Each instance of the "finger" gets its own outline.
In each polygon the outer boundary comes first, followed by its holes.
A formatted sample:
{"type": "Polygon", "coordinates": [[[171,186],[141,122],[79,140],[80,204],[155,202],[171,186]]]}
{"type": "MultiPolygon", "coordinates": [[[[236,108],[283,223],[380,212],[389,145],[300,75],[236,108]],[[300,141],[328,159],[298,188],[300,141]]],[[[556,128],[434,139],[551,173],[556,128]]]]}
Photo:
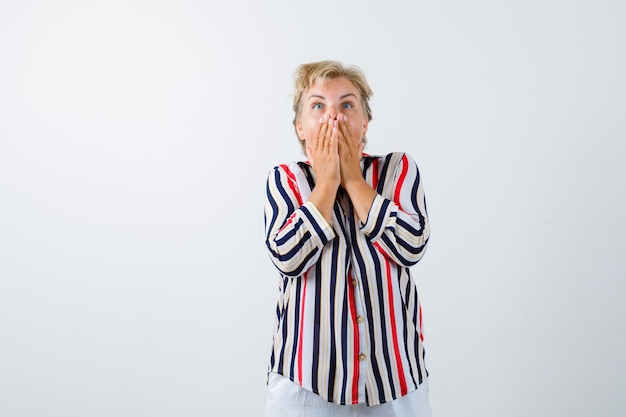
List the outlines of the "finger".
{"type": "Polygon", "coordinates": [[[329,146],[333,136],[335,129],[336,131],[337,124],[336,120],[333,119],[329,116],[327,116],[327,127],[325,141],[325,146],[329,146]]]}
{"type": "Polygon", "coordinates": [[[326,116],[324,123],[326,125],[324,129],[324,135],[321,139],[322,143],[321,145],[323,150],[328,152],[331,145],[331,143],[334,126],[334,122],[330,117],[326,116]]]}
{"type": "Polygon", "coordinates": [[[342,157],[346,159],[355,159],[357,152],[357,148],[350,138],[341,135],[340,144],[342,157]]]}
{"type": "Polygon", "coordinates": [[[345,128],[346,124],[344,124],[344,130],[342,130],[340,135],[340,140],[341,154],[343,158],[348,159],[355,159],[358,149],[355,145],[352,138],[346,133],[347,129],[345,128]]]}
{"type": "Polygon", "coordinates": [[[331,151],[334,151],[334,153],[338,153],[339,137],[339,131],[338,122],[339,121],[335,120],[333,122],[333,126],[330,138],[329,144],[331,148],[331,151]]]}
{"type": "Polygon", "coordinates": [[[320,118],[316,124],[313,136],[310,141],[312,147],[316,149],[317,147],[318,140],[322,125],[321,122],[322,122],[322,118],[320,118]]]}
{"type": "Polygon", "coordinates": [[[342,115],[338,115],[337,120],[336,118],[337,123],[338,137],[342,141],[345,136],[345,121],[342,115]]]}
{"type": "Polygon", "coordinates": [[[349,125],[345,116],[341,116],[339,122],[339,126],[341,134],[348,144],[349,142],[350,144],[350,140],[352,137],[351,131],[349,125]]]}
{"type": "Polygon", "coordinates": [[[326,147],[327,146],[328,136],[331,130],[329,126],[329,122],[330,122],[329,118],[327,115],[320,119],[320,131],[318,137],[318,149],[322,149],[326,147]]]}
{"type": "Polygon", "coordinates": [[[350,129],[350,125],[348,124],[348,120],[345,116],[341,116],[340,120],[339,121],[339,129],[341,133],[341,135],[347,144],[353,143],[352,140],[352,132],[350,129]]]}
{"type": "Polygon", "coordinates": [[[320,149],[323,145],[323,138],[325,135],[326,124],[323,117],[318,120],[316,127],[316,130],[314,134],[314,138],[312,150],[316,150],[320,149]]]}

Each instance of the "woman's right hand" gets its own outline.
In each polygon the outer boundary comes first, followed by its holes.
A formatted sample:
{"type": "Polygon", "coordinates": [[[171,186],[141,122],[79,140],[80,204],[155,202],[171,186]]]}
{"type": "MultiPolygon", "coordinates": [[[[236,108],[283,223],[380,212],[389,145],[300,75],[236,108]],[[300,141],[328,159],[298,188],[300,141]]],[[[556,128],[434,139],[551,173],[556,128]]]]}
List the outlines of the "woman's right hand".
{"type": "Polygon", "coordinates": [[[339,150],[338,149],[338,128],[337,121],[327,115],[319,120],[314,133],[314,137],[307,141],[307,155],[311,164],[316,177],[316,183],[308,199],[309,202],[313,203],[329,224],[332,224],[332,212],[338,188],[341,180],[339,150]]]}
{"type": "Polygon", "coordinates": [[[317,177],[316,182],[316,186],[318,185],[332,188],[336,191],[341,181],[340,161],[338,145],[339,137],[338,121],[326,115],[319,120],[315,130],[314,137],[307,141],[307,156],[317,177]]]}

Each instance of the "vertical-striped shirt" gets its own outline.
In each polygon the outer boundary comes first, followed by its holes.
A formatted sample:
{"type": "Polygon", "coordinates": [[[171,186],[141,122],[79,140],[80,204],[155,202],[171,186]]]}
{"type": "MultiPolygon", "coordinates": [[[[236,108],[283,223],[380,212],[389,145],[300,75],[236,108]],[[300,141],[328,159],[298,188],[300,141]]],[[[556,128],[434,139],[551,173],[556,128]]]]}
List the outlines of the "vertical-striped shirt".
{"type": "Polygon", "coordinates": [[[332,214],[332,224],[328,223],[313,204],[307,200],[315,184],[315,175],[310,165],[304,162],[277,166],[268,175],[265,211],[266,242],[270,257],[279,271],[279,293],[269,370],[282,375],[330,402],[341,404],[365,403],[369,405],[381,404],[403,396],[416,389],[427,375],[424,360],[421,308],[416,287],[408,269],[422,258],[427,245],[430,231],[423,190],[417,165],[408,154],[392,153],[385,156],[364,155],[361,161],[362,172],[367,182],[377,193],[364,224],[359,220],[345,191],[339,188],[332,214]]]}

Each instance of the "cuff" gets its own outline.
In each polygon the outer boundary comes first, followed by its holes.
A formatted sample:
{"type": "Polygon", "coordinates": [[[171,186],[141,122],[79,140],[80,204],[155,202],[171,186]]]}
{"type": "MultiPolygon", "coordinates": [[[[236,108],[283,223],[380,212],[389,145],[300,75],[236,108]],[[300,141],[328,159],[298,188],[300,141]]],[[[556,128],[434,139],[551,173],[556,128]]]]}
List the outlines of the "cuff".
{"type": "Polygon", "coordinates": [[[311,202],[307,201],[300,208],[303,215],[301,217],[303,221],[306,225],[308,230],[310,230],[313,237],[319,244],[321,248],[329,241],[335,238],[335,233],[332,227],[321,214],[315,205],[311,202]]]}
{"type": "Polygon", "coordinates": [[[377,240],[384,232],[386,228],[390,228],[395,229],[395,221],[397,213],[395,204],[379,195],[377,195],[374,200],[369,210],[366,223],[360,229],[373,241],[377,240]]]}

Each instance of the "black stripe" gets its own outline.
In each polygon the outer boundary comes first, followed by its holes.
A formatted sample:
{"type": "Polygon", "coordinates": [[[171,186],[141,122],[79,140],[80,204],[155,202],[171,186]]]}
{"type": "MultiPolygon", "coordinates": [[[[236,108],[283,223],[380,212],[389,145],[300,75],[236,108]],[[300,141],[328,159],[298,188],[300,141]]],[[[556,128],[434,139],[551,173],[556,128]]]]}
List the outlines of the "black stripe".
{"type": "MultiPolygon", "coordinates": [[[[281,325],[283,316],[285,312],[285,307],[283,302],[282,309],[280,300],[276,305],[276,312],[275,310],[276,318],[276,326],[275,332],[279,332],[278,331],[281,325]]],[[[276,354],[275,349],[275,340],[273,340],[273,344],[271,352],[270,363],[270,369],[274,368],[276,357],[275,359],[276,354]]],[[[285,293],[285,289],[287,285],[288,277],[283,277],[282,288],[279,284],[279,290],[281,297],[285,293]]]]}
{"type": "Polygon", "coordinates": [[[334,206],[333,209],[337,222],[335,223],[339,226],[340,232],[344,235],[342,236],[347,236],[348,234],[346,230],[346,226],[343,221],[342,211],[340,206],[338,202],[336,201],[334,206]]]}
{"type": "Polygon", "coordinates": [[[314,321],[312,356],[311,370],[312,374],[312,391],[319,395],[319,364],[320,342],[320,331],[321,309],[321,284],[322,280],[321,267],[321,262],[318,262],[315,266],[316,275],[315,276],[314,321]]]}
{"type": "Polygon", "coordinates": [[[288,193],[282,184],[281,180],[281,176],[279,168],[275,168],[275,183],[278,190],[283,199],[287,205],[287,213],[292,214],[295,208],[288,193]]]}
{"type": "Polygon", "coordinates": [[[298,278],[296,285],[296,296],[294,301],[295,303],[294,331],[293,339],[291,343],[293,347],[292,350],[290,365],[289,376],[292,381],[296,381],[295,374],[295,367],[297,358],[297,354],[299,337],[298,338],[299,332],[300,315],[301,295],[302,279],[298,278]]]}
{"type": "MultiPolygon", "coordinates": [[[[284,367],[285,357],[285,350],[287,335],[287,331],[289,323],[289,315],[284,313],[281,325],[282,327],[282,343],[281,350],[279,356],[279,361],[278,365],[279,373],[285,375],[284,367]]],[[[284,306],[285,311],[287,308],[287,306],[284,306]]]]}
{"type": "Polygon", "coordinates": [[[370,236],[377,236],[383,226],[383,222],[384,222],[386,216],[385,215],[390,204],[390,200],[384,199],[379,213],[378,214],[378,215],[374,229],[370,232],[370,236]]]}
{"type": "Polygon", "coordinates": [[[391,253],[391,255],[395,257],[399,262],[401,264],[405,266],[411,266],[417,263],[417,261],[410,261],[400,254],[389,237],[389,236],[383,234],[380,240],[385,243],[386,247],[391,253]]]}
{"type": "Polygon", "coordinates": [[[373,161],[377,157],[369,156],[365,156],[362,158],[363,164],[363,168],[362,172],[365,177],[365,175],[366,173],[373,161]]]}
{"type": "Polygon", "coordinates": [[[305,215],[308,219],[312,225],[315,231],[322,241],[324,245],[328,242],[328,238],[324,232],[320,227],[317,221],[313,215],[310,211],[306,206],[301,206],[301,210],[305,215]]]}
{"type": "MultiPolygon", "coordinates": [[[[298,242],[290,251],[284,254],[280,254],[279,252],[273,250],[271,246],[269,241],[266,243],[269,250],[273,257],[277,259],[282,262],[288,261],[298,254],[302,249],[304,245],[311,237],[311,233],[308,231],[303,234],[302,238],[298,242]]],[[[313,249],[317,249],[316,247],[313,249]]]]}
{"type": "Polygon", "coordinates": [[[335,339],[335,303],[337,283],[338,261],[338,246],[336,243],[333,247],[331,262],[330,293],[330,310],[329,314],[331,339],[330,344],[330,357],[328,381],[328,386],[327,397],[330,401],[334,401],[334,394],[337,359],[335,339]]]}
{"type": "MultiPolygon", "coordinates": [[[[342,353],[342,366],[343,374],[340,404],[346,404],[346,392],[348,381],[348,318],[349,306],[348,297],[349,291],[353,290],[350,283],[347,281],[346,290],[343,294],[342,311],[342,317],[341,321],[342,325],[341,331],[342,353]]],[[[348,272],[346,272],[346,279],[349,279],[348,272]]],[[[347,265],[344,266],[348,269],[347,265]]],[[[346,253],[348,250],[346,247],[346,253]]],[[[347,259],[347,253],[346,254],[347,259]]]]}
{"type": "Polygon", "coordinates": [[[272,208],[272,218],[270,222],[269,226],[267,226],[267,218],[265,217],[266,226],[267,234],[266,238],[269,238],[269,234],[273,228],[277,218],[278,214],[278,206],[270,190],[269,178],[266,187],[266,192],[267,200],[272,208]]]}
{"type": "Polygon", "coordinates": [[[293,276],[299,276],[304,273],[304,269],[307,265],[309,260],[316,255],[319,250],[320,249],[316,248],[312,251],[303,259],[298,268],[297,268],[290,274],[288,275],[293,276]]]}
{"type": "Polygon", "coordinates": [[[283,245],[293,238],[297,233],[300,228],[304,223],[302,219],[298,218],[293,225],[293,227],[281,237],[279,238],[277,237],[274,241],[278,247],[283,245]]]}
{"type": "Polygon", "coordinates": [[[311,169],[310,165],[309,165],[304,162],[298,162],[298,165],[302,170],[305,175],[306,178],[310,189],[312,190],[314,188],[315,184],[314,180],[313,179],[313,172],[312,174],[311,169]]]}
{"type": "Polygon", "coordinates": [[[418,169],[416,165],[414,165],[414,166],[416,170],[416,176],[412,187],[411,196],[411,202],[415,212],[420,214],[420,211],[417,200],[419,184],[420,184],[420,174],[418,169]]]}
{"type": "Polygon", "coordinates": [[[423,372],[420,365],[419,356],[419,346],[421,342],[422,341],[418,341],[419,337],[420,336],[416,336],[416,340],[414,346],[414,354],[417,361],[419,380],[420,385],[423,381],[423,372]]]}
{"type": "Polygon", "coordinates": [[[419,356],[419,346],[421,343],[419,332],[420,332],[419,319],[419,294],[416,288],[415,296],[415,300],[413,310],[413,321],[414,325],[417,330],[415,334],[414,349],[414,356],[416,359],[418,369],[419,381],[420,385],[423,381],[423,373],[420,365],[419,356]]]}
{"type": "MultiPolygon", "coordinates": [[[[408,335],[408,325],[407,308],[410,300],[411,292],[411,278],[407,267],[404,271],[407,276],[407,284],[405,288],[403,299],[403,304],[402,313],[404,326],[403,327],[403,334],[404,348],[407,359],[412,357],[410,353],[408,335]]],[[[418,386],[415,379],[413,367],[410,359],[408,361],[410,375],[414,386],[418,386]]],[[[402,269],[398,267],[394,268],[394,270],[396,273],[396,278],[398,282],[399,288],[400,288],[401,279],[402,275],[402,269]]]]}
{"type": "MultiPolygon", "coordinates": [[[[417,213],[419,217],[419,222],[421,231],[419,235],[423,234],[425,223],[425,216],[428,213],[421,213],[417,200],[418,195],[418,191],[421,179],[420,178],[420,174],[417,165],[414,165],[416,170],[416,177],[412,187],[411,196],[411,202],[413,206],[415,213],[417,213]]],[[[426,211],[426,206],[425,197],[424,198],[424,208],[426,211]]]]}
{"type": "Polygon", "coordinates": [[[424,231],[423,227],[419,230],[415,228],[411,225],[397,216],[396,223],[399,227],[400,226],[405,229],[411,234],[415,236],[422,236],[424,231]]]}
{"type": "Polygon", "coordinates": [[[377,187],[377,193],[382,195],[384,185],[385,185],[387,181],[386,180],[387,172],[389,168],[390,161],[393,155],[394,154],[389,154],[385,156],[384,163],[382,169],[380,170],[379,181],[377,187]]]}
{"type": "MultiPolygon", "coordinates": [[[[383,271],[376,254],[372,251],[372,255],[376,264],[377,278],[376,282],[377,286],[377,293],[380,307],[379,312],[381,328],[382,342],[381,340],[384,361],[385,363],[388,375],[394,375],[391,358],[388,345],[385,314],[385,307],[392,308],[394,306],[388,306],[384,301],[384,288],[386,285],[386,271],[383,271]]],[[[392,378],[390,378],[389,383],[392,394],[392,398],[396,398],[396,389],[392,378]]]]}

